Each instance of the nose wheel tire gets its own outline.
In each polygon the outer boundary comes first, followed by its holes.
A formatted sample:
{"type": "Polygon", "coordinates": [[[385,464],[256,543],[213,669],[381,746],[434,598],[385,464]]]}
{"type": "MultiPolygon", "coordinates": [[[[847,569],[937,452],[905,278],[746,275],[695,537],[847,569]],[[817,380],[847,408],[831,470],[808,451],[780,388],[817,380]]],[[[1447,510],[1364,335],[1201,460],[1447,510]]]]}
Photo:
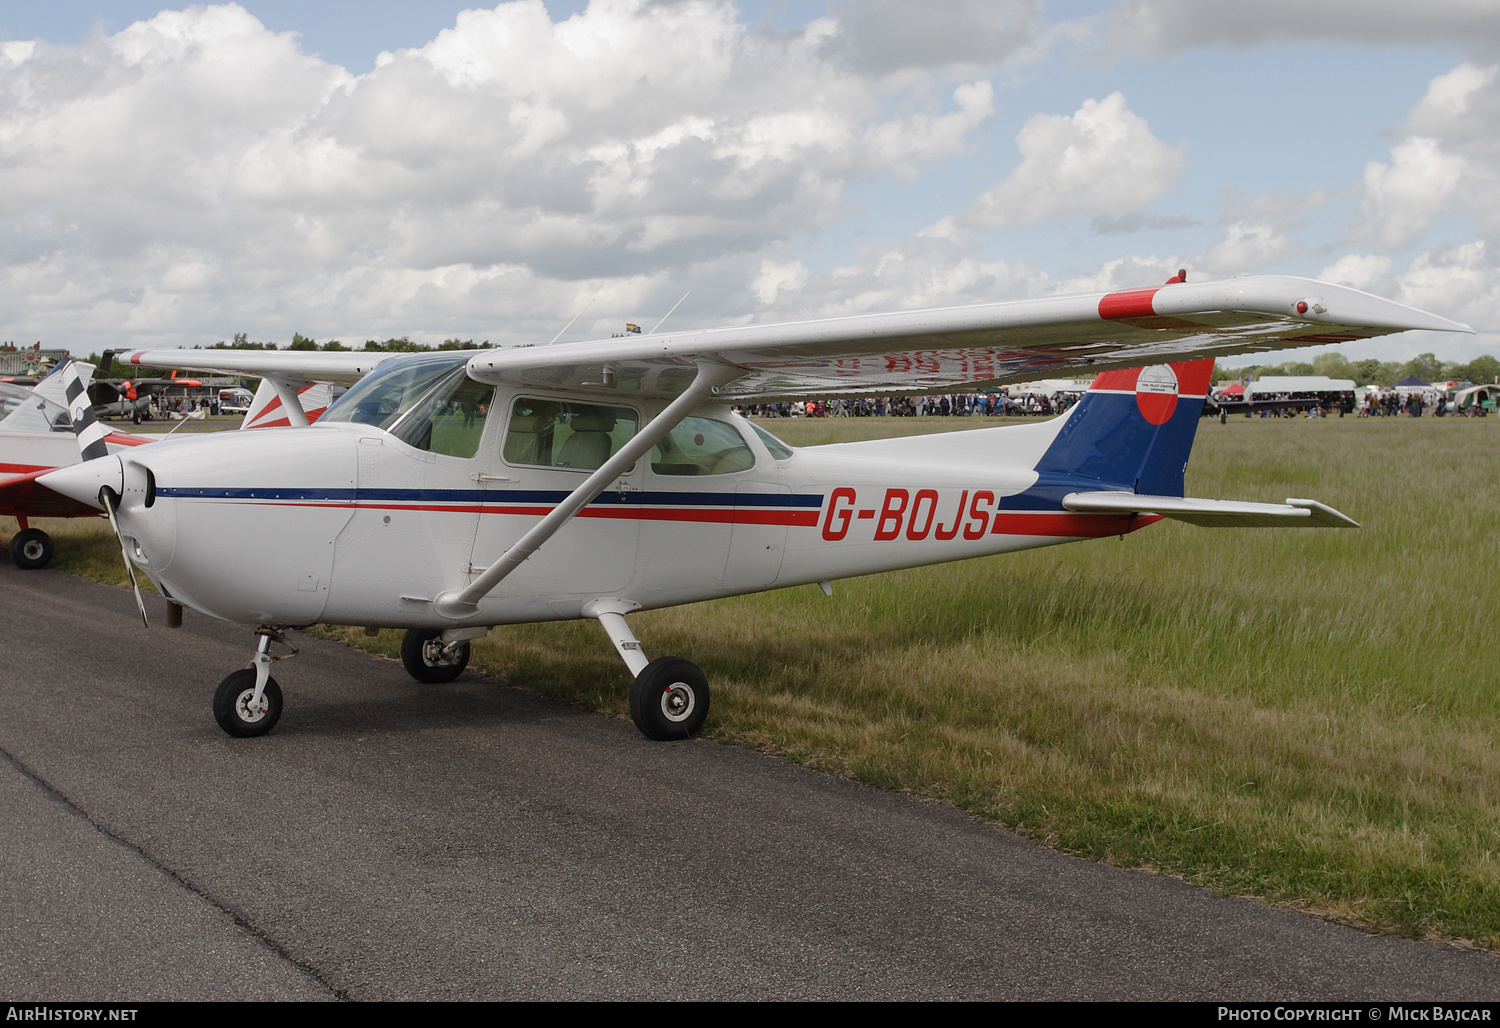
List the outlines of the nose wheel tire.
{"type": "Polygon", "coordinates": [[[698,731],[704,723],[709,709],[710,694],[706,678],[698,667],[686,659],[674,657],[661,657],[649,663],[636,678],[630,690],[630,710],[632,719],[639,730],[648,738],[659,741],[671,741],[685,739],[698,731]]]}
{"type": "Polygon", "coordinates": [[[462,673],[470,660],[470,644],[466,639],[451,649],[445,647],[440,638],[441,633],[437,630],[411,629],[405,633],[401,647],[402,662],[409,675],[416,681],[429,684],[452,682],[462,673]]]}
{"type": "Polygon", "coordinates": [[[9,551],[13,564],[18,568],[28,570],[43,568],[49,564],[53,556],[54,550],[53,542],[48,534],[38,529],[30,528],[16,533],[11,540],[9,551]]]}
{"type": "Polygon", "coordinates": [[[282,694],[274,678],[268,678],[259,704],[255,707],[249,706],[255,692],[256,674],[254,667],[236,671],[225,677],[216,690],[213,706],[215,719],[225,732],[234,737],[252,737],[266,734],[275,726],[282,712],[283,706],[282,694]]]}

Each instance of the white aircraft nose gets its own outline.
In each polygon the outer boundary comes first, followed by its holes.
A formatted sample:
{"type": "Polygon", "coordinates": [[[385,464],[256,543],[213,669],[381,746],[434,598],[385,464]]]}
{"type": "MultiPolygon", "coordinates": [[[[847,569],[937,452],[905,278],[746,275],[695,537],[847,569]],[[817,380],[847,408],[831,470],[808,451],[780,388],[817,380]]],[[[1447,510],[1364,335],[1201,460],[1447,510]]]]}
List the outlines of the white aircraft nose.
{"type": "Polygon", "coordinates": [[[99,498],[100,490],[107,486],[120,496],[124,488],[124,471],[122,462],[117,455],[97,458],[62,468],[39,477],[37,481],[48,488],[77,501],[104,510],[99,498]]]}

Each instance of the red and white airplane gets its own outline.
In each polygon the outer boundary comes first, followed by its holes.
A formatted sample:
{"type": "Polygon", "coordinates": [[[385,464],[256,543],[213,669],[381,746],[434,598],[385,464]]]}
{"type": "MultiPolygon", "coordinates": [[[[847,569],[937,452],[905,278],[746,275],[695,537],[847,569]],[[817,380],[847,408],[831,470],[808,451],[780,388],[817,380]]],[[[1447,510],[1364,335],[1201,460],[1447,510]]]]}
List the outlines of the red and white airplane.
{"type": "MultiPolygon", "coordinates": [[[[32,389],[0,382],[0,514],[16,517],[20,529],[12,538],[9,549],[13,565],[27,570],[45,567],[54,555],[54,543],[47,533],[30,525],[31,517],[97,517],[99,507],[78,501],[36,485],[36,480],[47,472],[79,462],[80,454],[64,389],[64,374],[60,363],[32,389]]],[[[105,432],[102,440],[112,454],[151,440],[118,432],[105,432]]],[[[75,363],[75,374],[79,375],[86,390],[93,367],[75,363]]]]}
{"type": "MultiPolygon", "coordinates": [[[[1216,356],[1350,340],[1414,329],[1467,331],[1466,326],[1350,289],[1295,277],[1250,277],[1122,292],[510,349],[397,355],[214,351],[215,369],[271,377],[292,425],[303,425],[298,382],[355,382],[312,426],[169,441],[124,454],[103,454],[98,429],[78,419],[87,461],[40,477],[38,485],[114,516],[124,551],[171,603],[255,627],[260,639],[253,663],[221,681],[212,706],[219,724],[233,736],[267,733],[282,713],[282,691],[268,672],[284,628],[321,622],[405,629],[404,666],[419,681],[448,681],[464,669],[470,640],[506,623],[595,618],[632,672],[631,715],[649,738],[684,738],[702,725],[710,700],[704,674],[682,657],[647,658],[625,619],[633,611],[848,577],[1135,531],[1165,517],[1208,526],[1353,527],[1352,520],[1311,499],[1264,504],[1184,497],[1184,471],[1216,356]],[[733,405],[770,399],[944,392],[1087,372],[1098,374],[1081,403],[1046,423],[797,449],[733,412],[733,405]]],[[[145,351],[122,358],[138,366],[200,368],[205,352],[145,351]]]]}

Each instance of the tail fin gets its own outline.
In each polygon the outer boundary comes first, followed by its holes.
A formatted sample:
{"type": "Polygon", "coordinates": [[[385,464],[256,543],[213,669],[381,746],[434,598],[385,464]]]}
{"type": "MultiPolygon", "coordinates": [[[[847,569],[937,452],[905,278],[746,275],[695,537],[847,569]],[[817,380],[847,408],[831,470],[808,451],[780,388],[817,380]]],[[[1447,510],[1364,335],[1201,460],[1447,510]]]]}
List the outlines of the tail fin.
{"type": "Polygon", "coordinates": [[[1213,359],[1191,361],[1100,373],[1065,422],[1035,468],[1040,475],[1095,480],[1108,488],[1161,496],[1183,496],[1184,472],[1210,382],[1213,359]]]}
{"type": "MultiPolygon", "coordinates": [[[[248,429],[290,426],[291,420],[273,381],[263,377],[240,429],[248,429]]],[[[332,385],[327,382],[312,382],[294,386],[298,401],[309,424],[316,421],[332,402],[332,385]]]]}

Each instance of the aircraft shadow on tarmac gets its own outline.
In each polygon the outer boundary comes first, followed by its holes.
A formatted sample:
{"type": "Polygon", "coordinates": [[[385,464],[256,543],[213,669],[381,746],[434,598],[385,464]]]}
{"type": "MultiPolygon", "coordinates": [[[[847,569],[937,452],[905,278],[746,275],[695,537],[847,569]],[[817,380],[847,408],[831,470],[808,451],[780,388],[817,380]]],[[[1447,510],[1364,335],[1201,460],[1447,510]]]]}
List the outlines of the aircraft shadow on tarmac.
{"type": "MultiPolygon", "coordinates": [[[[459,728],[525,726],[591,716],[589,712],[549,700],[499,680],[470,671],[450,684],[420,685],[410,682],[399,664],[345,650],[344,660],[370,660],[374,665],[366,696],[347,698],[320,696],[316,679],[304,671],[295,677],[290,670],[280,677],[291,696],[275,737],[341,737],[406,735],[459,728]]],[[[226,744],[258,744],[260,739],[238,740],[225,737],[226,744]]],[[[325,643],[331,648],[344,649],[340,643],[325,643]]],[[[298,640],[304,647],[315,640],[298,640]]],[[[215,728],[209,718],[204,729],[215,728]]]]}

